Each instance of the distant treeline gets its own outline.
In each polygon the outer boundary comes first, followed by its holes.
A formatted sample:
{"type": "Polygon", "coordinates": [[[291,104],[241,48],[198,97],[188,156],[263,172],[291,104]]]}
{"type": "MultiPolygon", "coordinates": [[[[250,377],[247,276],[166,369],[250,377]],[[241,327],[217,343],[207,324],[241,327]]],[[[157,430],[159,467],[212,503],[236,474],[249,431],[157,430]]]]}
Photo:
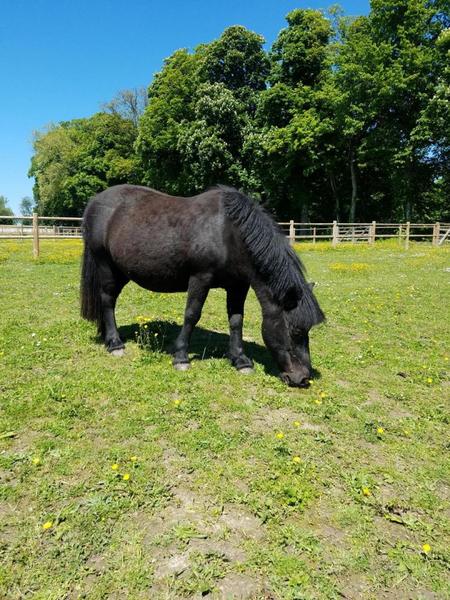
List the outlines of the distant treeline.
{"type": "Polygon", "coordinates": [[[268,52],[261,36],[241,26],[228,27],[218,39],[190,51],[178,50],[168,57],[147,90],[124,90],[93,117],[63,122],[35,134],[30,175],[35,177],[34,194],[40,214],[80,216],[89,197],[106,187],[123,182],[140,183],[177,195],[189,196],[217,183],[232,184],[258,197],[279,217],[304,221],[407,220],[450,220],[450,173],[449,135],[450,131],[450,21],[448,0],[372,0],[369,16],[347,17],[336,7],[326,12],[301,8],[287,14],[287,23],[268,52]]]}

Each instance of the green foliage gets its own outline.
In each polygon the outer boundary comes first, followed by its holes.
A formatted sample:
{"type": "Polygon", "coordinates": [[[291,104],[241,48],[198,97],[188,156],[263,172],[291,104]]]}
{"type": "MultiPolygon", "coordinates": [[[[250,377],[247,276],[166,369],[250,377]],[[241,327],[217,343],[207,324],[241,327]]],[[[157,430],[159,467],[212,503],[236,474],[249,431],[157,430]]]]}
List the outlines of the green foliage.
{"type": "Polygon", "coordinates": [[[20,214],[26,216],[30,216],[33,212],[34,204],[33,199],[27,196],[26,196],[22,198],[20,205],[20,214]]]}
{"type": "MultiPolygon", "coordinates": [[[[14,215],[14,213],[10,207],[8,206],[8,202],[7,198],[3,195],[0,195],[0,215],[6,216],[10,215],[14,215]]],[[[12,224],[12,221],[9,219],[0,219],[0,224],[12,224]]]]}
{"type": "Polygon", "coordinates": [[[292,87],[302,84],[311,86],[315,84],[320,77],[327,57],[327,46],[332,32],[329,20],[324,17],[321,11],[309,9],[295,9],[286,16],[288,27],[280,32],[278,37],[273,46],[270,54],[273,67],[270,81],[284,83],[292,87]]]}
{"type": "Polygon", "coordinates": [[[45,131],[36,133],[33,145],[35,150],[29,174],[35,178],[34,192],[39,212],[44,215],[76,216],[81,214],[89,198],[94,194],[111,185],[127,182],[138,182],[140,173],[138,162],[133,150],[133,144],[137,134],[136,128],[132,122],[117,115],[99,113],[88,119],[79,119],[52,126],[45,131]]]}
{"type": "Polygon", "coordinates": [[[200,72],[201,80],[213,83],[221,83],[229,89],[239,94],[244,90],[250,90],[259,91],[265,89],[267,77],[269,73],[269,61],[262,49],[264,38],[242,26],[233,26],[226,29],[219,39],[202,48],[204,55],[200,72]]]}

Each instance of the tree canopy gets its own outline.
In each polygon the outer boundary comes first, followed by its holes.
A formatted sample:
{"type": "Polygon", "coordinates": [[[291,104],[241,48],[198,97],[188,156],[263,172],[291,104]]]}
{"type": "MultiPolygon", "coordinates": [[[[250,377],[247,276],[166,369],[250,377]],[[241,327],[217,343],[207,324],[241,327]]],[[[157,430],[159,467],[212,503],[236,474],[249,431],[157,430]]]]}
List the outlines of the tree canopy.
{"type": "Polygon", "coordinates": [[[218,182],[238,186],[264,201],[280,217],[301,220],[349,220],[450,219],[450,154],[449,149],[450,41],[448,0],[372,0],[370,15],[348,18],[336,7],[327,12],[309,9],[295,9],[286,16],[287,22],[268,51],[261,36],[239,25],[227,28],[220,37],[193,50],[178,49],[165,62],[148,87],[147,99],[140,90],[124,90],[103,107],[106,112],[56,125],[36,134],[30,175],[35,176],[35,197],[40,213],[60,215],[79,214],[92,194],[120,182],[142,183],[176,195],[192,195],[218,182]]]}

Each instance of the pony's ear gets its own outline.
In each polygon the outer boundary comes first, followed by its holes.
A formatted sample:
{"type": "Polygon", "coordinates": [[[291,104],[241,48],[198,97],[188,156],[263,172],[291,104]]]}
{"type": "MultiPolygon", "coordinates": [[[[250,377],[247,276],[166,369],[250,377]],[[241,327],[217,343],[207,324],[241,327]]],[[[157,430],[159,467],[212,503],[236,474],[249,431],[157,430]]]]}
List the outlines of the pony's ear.
{"type": "Polygon", "coordinates": [[[298,306],[299,296],[298,292],[294,286],[293,286],[288,289],[283,299],[282,304],[285,310],[292,310],[298,306]]]}

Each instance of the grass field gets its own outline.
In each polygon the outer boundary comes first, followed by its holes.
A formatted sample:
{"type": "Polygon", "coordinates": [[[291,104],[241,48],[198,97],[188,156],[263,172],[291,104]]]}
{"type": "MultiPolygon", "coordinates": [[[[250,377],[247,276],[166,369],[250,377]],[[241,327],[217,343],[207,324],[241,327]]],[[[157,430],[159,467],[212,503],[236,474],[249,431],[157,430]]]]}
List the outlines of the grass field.
{"type": "Polygon", "coordinates": [[[42,242],[42,258],[33,262],[29,242],[0,243],[0,553],[0,597],[7,599],[124,599],[233,598],[289,600],[321,598],[426,599],[450,597],[449,570],[449,362],[450,250],[415,244],[406,252],[393,243],[351,247],[303,246],[302,255],[328,320],[312,333],[311,352],[317,375],[309,390],[289,389],[280,380],[260,337],[260,310],[253,294],[246,303],[245,334],[247,353],[256,360],[256,374],[240,376],[223,357],[228,342],[224,292],[211,292],[192,346],[194,358],[190,372],[175,372],[165,350],[182,319],[184,295],[151,294],[133,285],[126,286],[118,304],[118,321],[128,345],[125,358],[111,358],[97,341],[93,325],[79,319],[78,290],[80,245],[77,241],[42,242]]]}

